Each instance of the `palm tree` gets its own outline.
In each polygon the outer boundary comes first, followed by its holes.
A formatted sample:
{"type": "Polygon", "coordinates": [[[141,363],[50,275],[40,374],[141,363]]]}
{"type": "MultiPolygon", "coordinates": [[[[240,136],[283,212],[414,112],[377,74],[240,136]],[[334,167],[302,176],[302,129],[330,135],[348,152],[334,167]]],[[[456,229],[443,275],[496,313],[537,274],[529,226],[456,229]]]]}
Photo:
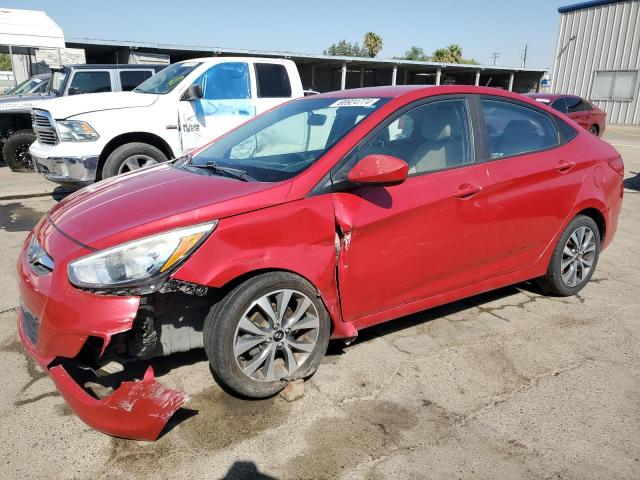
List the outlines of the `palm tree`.
{"type": "Polygon", "coordinates": [[[368,51],[368,56],[372,58],[376,56],[381,50],[383,45],[383,41],[382,37],[373,32],[368,32],[364,35],[363,44],[364,48],[368,51]]]}
{"type": "Polygon", "coordinates": [[[446,48],[449,52],[451,63],[461,63],[462,61],[462,51],[461,47],[457,44],[453,44],[446,48]]]}

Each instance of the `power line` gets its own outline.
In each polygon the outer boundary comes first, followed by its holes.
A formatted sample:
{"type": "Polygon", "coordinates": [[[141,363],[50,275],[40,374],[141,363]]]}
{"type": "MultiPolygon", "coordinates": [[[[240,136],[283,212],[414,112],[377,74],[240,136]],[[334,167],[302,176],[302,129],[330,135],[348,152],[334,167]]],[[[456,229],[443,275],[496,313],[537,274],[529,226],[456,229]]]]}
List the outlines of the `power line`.
{"type": "Polygon", "coordinates": [[[525,44],[524,50],[522,54],[521,53],[522,63],[521,65],[524,69],[526,66],[528,51],[528,44],[525,44]]]}
{"type": "Polygon", "coordinates": [[[491,57],[493,61],[493,64],[495,67],[497,59],[500,55],[499,52],[493,52],[491,55],[491,57]]]}

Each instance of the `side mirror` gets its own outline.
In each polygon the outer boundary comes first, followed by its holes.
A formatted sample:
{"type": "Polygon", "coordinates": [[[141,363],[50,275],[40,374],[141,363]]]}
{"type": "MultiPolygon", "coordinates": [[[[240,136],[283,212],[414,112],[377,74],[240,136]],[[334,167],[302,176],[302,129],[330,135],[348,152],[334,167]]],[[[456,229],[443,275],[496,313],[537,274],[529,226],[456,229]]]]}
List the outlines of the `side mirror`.
{"type": "Polygon", "coordinates": [[[188,88],[184,93],[181,98],[182,101],[190,101],[204,98],[203,97],[203,92],[201,84],[191,84],[188,88]]]}
{"type": "Polygon", "coordinates": [[[80,92],[79,88],[75,87],[70,87],[68,90],[68,95],[75,95],[80,94],[80,92]]]}
{"type": "Polygon", "coordinates": [[[378,154],[373,154],[365,157],[356,164],[347,175],[347,179],[351,182],[363,185],[391,185],[400,183],[407,178],[409,166],[405,161],[393,156],[378,154]]]}

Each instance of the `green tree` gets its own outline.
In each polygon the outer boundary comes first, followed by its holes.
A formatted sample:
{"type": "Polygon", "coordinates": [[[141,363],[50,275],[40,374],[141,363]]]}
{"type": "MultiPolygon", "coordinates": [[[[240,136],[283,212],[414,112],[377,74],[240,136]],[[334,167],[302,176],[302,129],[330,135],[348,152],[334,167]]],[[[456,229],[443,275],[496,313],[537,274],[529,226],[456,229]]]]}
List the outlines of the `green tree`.
{"type": "Polygon", "coordinates": [[[417,61],[428,61],[429,57],[425,54],[423,48],[415,46],[411,46],[409,50],[406,51],[404,56],[398,58],[403,59],[417,61]]]}
{"type": "Polygon", "coordinates": [[[383,41],[382,37],[373,32],[368,32],[364,35],[363,44],[367,52],[367,55],[372,58],[376,56],[381,50],[383,45],[383,41]]]}
{"type": "Polygon", "coordinates": [[[328,48],[323,51],[323,55],[342,56],[346,56],[361,57],[368,56],[368,51],[364,48],[360,46],[358,42],[350,43],[345,40],[341,40],[338,42],[333,44],[328,48]]]}
{"type": "Polygon", "coordinates": [[[11,59],[9,54],[4,53],[0,53],[0,71],[12,71],[11,59]]]}
{"type": "Polygon", "coordinates": [[[472,59],[464,59],[462,52],[462,48],[457,44],[452,44],[445,48],[440,48],[434,51],[430,59],[435,62],[447,63],[470,64],[475,64],[479,63],[472,59]]]}

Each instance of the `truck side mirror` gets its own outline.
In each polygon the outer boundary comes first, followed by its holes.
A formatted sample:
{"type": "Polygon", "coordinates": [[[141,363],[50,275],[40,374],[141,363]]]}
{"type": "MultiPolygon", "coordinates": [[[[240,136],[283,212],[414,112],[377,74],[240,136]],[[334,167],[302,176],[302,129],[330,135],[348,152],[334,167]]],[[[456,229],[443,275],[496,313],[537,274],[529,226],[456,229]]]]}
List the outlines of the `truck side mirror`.
{"type": "Polygon", "coordinates": [[[181,98],[182,101],[190,101],[204,98],[203,97],[203,92],[201,84],[191,84],[188,88],[184,93],[181,98]]]}

